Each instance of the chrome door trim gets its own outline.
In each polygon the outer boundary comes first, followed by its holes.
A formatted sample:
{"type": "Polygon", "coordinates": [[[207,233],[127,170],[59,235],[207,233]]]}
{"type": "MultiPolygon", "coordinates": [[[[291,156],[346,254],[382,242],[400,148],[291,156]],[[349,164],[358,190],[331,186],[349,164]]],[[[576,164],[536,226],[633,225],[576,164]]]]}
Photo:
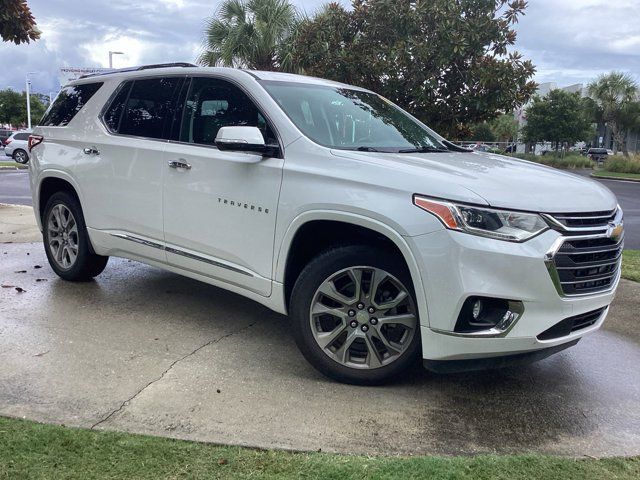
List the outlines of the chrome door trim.
{"type": "Polygon", "coordinates": [[[205,257],[188,252],[184,250],[168,246],[131,235],[122,233],[110,233],[110,235],[119,238],[150,247],[154,248],[195,260],[244,275],[251,277],[255,277],[255,275],[249,271],[205,257]]]}

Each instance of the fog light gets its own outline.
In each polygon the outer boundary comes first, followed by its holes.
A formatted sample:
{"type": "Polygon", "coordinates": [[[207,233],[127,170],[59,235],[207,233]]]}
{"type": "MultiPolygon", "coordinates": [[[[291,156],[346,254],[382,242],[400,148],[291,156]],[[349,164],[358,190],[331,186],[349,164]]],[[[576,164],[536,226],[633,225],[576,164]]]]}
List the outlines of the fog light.
{"type": "Polygon", "coordinates": [[[505,299],[486,297],[473,296],[466,299],[460,310],[456,324],[454,328],[454,332],[461,333],[469,333],[487,331],[493,329],[499,331],[507,331],[521,315],[523,308],[522,302],[505,299]]]}
{"type": "Polygon", "coordinates": [[[472,311],[472,315],[474,320],[477,320],[482,312],[482,306],[483,308],[482,301],[479,299],[473,303],[472,311]]]}

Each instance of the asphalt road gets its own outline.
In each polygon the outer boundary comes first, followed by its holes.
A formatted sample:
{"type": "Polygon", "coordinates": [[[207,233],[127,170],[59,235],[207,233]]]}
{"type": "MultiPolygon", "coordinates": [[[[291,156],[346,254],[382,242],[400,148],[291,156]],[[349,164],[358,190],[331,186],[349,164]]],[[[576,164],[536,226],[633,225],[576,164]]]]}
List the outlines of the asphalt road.
{"type": "MultiPolygon", "coordinates": [[[[640,182],[632,182],[605,180],[597,180],[612,190],[617,197],[624,211],[625,231],[625,249],[640,249],[640,182]]],[[[29,186],[27,171],[0,171],[0,203],[6,203],[28,205],[32,203],[29,186]]],[[[586,172],[577,172],[584,175],[586,172]]]]}
{"type": "Polygon", "coordinates": [[[439,376],[425,371],[418,363],[408,375],[383,387],[357,387],[336,383],[321,376],[302,358],[291,336],[288,319],[242,297],[178,275],[115,257],[94,282],[72,283],[59,279],[48,266],[42,243],[0,244],[0,299],[0,414],[71,426],[126,431],[203,441],[264,447],[371,454],[460,454],[536,452],[576,456],[640,455],[640,336],[636,318],[640,307],[640,284],[623,280],[605,325],[600,331],[584,337],[578,345],[535,364],[499,370],[439,376]]]}

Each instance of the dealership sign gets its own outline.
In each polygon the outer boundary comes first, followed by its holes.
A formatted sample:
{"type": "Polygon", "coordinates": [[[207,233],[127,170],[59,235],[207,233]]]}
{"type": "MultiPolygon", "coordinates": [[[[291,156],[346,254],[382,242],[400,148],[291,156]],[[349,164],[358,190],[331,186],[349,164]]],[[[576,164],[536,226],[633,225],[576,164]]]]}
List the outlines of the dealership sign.
{"type": "Polygon", "coordinates": [[[61,86],[63,86],[70,82],[79,78],[82,76],[91,74],[108,72],[112,70],[108,68],[82,67],[62,67],[59,71],[59,81],[61,86]]]}

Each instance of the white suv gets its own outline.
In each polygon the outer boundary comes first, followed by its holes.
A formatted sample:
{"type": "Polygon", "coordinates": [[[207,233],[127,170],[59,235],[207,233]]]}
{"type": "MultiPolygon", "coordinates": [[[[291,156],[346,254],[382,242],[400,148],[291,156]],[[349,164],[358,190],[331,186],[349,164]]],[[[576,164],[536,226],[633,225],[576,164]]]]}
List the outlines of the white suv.
{"type": "Polygon", "coordinates": [[[104,270],[109,256],[126,257],[176,272],[246,296],[291,318],[291,331],[304,356],[322,373],[344,382],[373,384],[393,379],[421,356],[426,367],[442,371],[478,368],[540,358],[572,345],[602,325],[619,280],[623,237],[622,213],[611,191],[588,179],[518,159],[475,153],[457,147],[387,100],[370,91],[330,81],[296,75],[218,68],[201,68],[179,64],[139,68],[83,78],[64,88],[30,137],[32,194],[50,265],[62,279],[87,281],[104,270]]]}
{"type": "Polygon", "coordinates": [[[31,132],[30,130],[25,130],[21,131],[15,132],[5,141],[5,147],[4,151],[5,155],[13,158],[18,163],[25,164],[29,161],[28,146],[28,139],[31,132]]]}

